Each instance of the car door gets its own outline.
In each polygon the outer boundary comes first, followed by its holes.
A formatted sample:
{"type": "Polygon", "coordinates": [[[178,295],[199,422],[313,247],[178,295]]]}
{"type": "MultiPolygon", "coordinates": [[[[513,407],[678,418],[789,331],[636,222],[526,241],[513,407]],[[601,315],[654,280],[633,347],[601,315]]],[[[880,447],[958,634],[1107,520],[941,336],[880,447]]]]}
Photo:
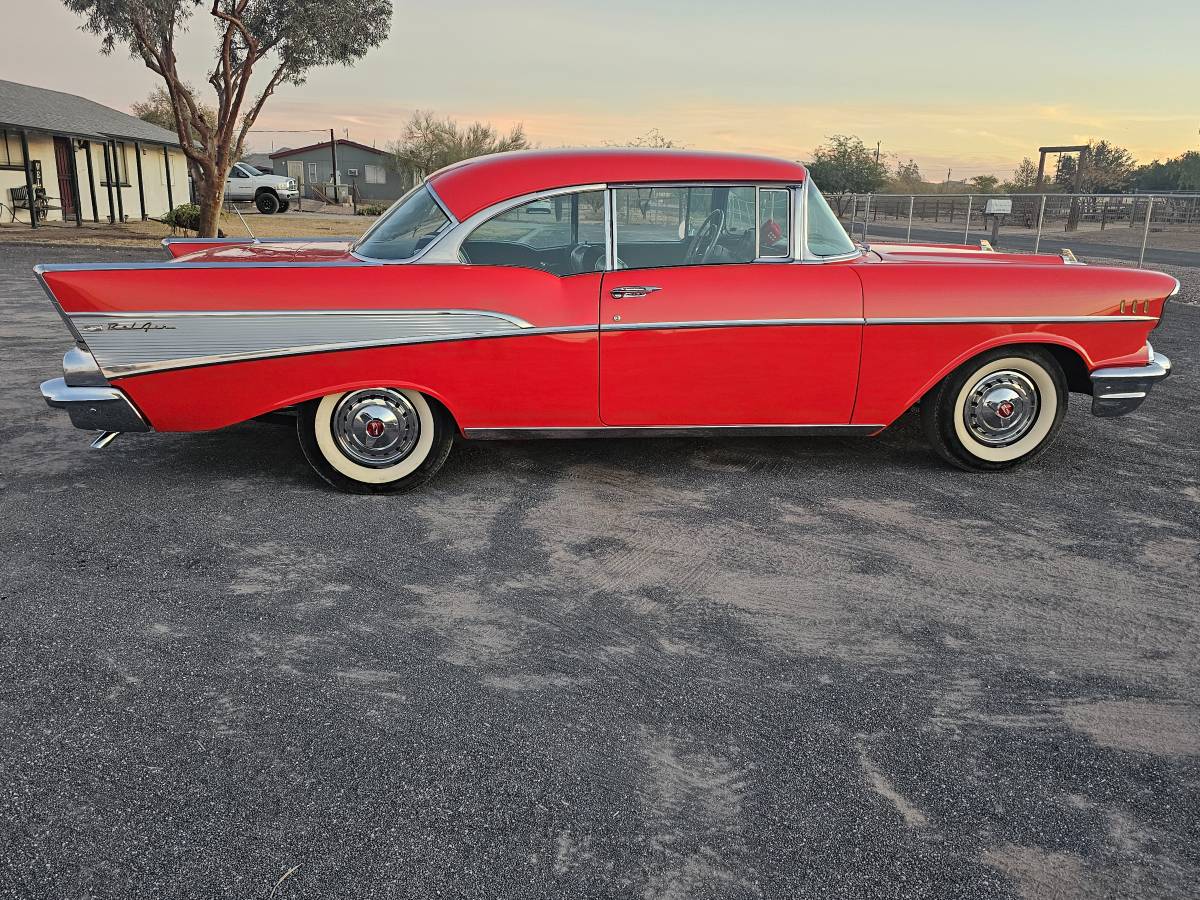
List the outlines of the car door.
{"type": "Polygon", "coordinates": [[[475,286],[469,290],[450,290],[459,306],[503,312],[521,322],[524,328],[505,339],[480,341],[478,367],[464,368],[459,376],[471,384],[462,395],[477,397],[478,407],[469,410],[468,436],[519,436],[531,432],[598,428],[598,296],[607,254],[604,191],[594,189],[540,197],[498,213],[474,227],[457,249],[461,266],[420,266],[416,269],[442,269],[443,285],[457,279],[475,286]]]}
{"type": "Polygon", "coordinates": [[[226,199],[235,200],[253,199],[253,185],[252,180],[238,164],[234,164],[231,168],[226,183],[226,199]]]}
{"type": "Polygon", "coordinates": [[[781,186],[614,188],[612,213],[617,268],[604,274],[600,302],[600,415],[607,426],[843,425],[851,419],[862,335],[862,290],[856,274],[847,265],[794,262],[795,191],[781,186]]]}

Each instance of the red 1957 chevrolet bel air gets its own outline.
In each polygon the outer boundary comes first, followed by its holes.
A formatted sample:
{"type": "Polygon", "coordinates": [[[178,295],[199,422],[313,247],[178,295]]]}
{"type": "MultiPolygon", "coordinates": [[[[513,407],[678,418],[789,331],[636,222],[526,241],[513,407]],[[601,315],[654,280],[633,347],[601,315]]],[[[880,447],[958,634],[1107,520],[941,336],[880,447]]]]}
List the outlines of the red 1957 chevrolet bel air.
{"type": "Polygon", "coordinates": [[[800,164],[767,158],[693,152],[608,150],[524,152],[484,157],[441,170],[403,197],[358,240],[165,240],[172,261],[150,264],[38,266],[37,275],[77,341],[64,359],[65,377],[41,385],[48,404],[67,409],[76,427],[101,430],[98,447],[120,432],[209,430],[280,411],[294,412],[303,452],[321,477],[345,491],[382,492],[409,489],[434,476],[455,439],[754,434],[876,434],[917,403],[931,445],[951,464],[970,470],[1003,469],[1045,451],[1063,421],[1069,392],[1090,394],[1093,414],[1114,417],[1136,408],[1171,365],[1146,342],[1179,282],[1162,273],[1073,265],[1070,257],[993,253],[985,246],[853,244],[800,164]]]}

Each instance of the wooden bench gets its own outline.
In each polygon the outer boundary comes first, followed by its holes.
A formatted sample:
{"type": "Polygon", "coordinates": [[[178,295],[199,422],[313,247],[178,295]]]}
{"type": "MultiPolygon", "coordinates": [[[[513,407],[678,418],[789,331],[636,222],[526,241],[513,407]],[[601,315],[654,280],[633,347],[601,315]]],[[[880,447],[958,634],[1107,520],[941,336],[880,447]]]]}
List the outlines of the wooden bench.
{"type": "Polygon", "coordinates": [[[38,221],[45,221],[50,210],[61,210],[61,206],[52,206],[49,201],[59,199],[47,195],[45,189],[41,187],[35,187],[34,191],[35,195],[31,205],[27,186],[9,188],[12,211],[12,220],[16,222],[16,210],[21,209],[29,210],[38,221]]]}

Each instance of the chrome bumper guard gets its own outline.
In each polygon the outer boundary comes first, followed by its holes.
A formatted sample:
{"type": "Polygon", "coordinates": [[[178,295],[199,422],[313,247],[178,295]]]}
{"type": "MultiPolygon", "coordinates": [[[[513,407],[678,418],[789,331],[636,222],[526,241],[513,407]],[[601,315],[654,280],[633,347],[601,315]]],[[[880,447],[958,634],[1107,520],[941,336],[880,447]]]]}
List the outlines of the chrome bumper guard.
{"type": "Polygon", "coordinates": [[[152,429],[126,395],[118,388],[95,386],[77,387],[68,385],[63,377],[44,381],[40,387],[42,395],[51,408],[66,409],[75,428],[111,432],[146,432],[152,429]]]}
{"type": "Polygon", "coordinates": [[[1171,370],[1171,361],[1164,355],[1150,349],[1150,363],[1144,366],[1099,369],[1091,373],[1093,391],[1092,414],[1099,417],[1116,417],[1132,412],[1145,400],[1155,383],[1169,377],[1171,370]]]}

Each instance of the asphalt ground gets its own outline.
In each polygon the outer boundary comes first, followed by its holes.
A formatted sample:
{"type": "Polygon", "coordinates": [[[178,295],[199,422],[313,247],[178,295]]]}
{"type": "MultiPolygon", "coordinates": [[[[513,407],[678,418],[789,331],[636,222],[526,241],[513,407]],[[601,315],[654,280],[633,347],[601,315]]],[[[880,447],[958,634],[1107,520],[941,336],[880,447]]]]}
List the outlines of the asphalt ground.
{"type": "Polygon", "coordinates": [[[287,428],[258,423],[197,435],[126,435],[99,453],[37,394],[37,382],[57,375],[69,337],[29,273],[34,263],[156,257],[124,250],[5,246],[0,260],[0,897],[960,898],[1194,897],[1200,880],[1200,696],[1196,609],[1200,543],[1200,307],[1174,303],[1153,341],[1177,368],[1136,415],[1100,421],[1075,397],[1056,447],[1038,463],[997,477],[948,470],[924,446],[910,416],[877,439],[596,441],[459,444],[437,481],[419,493],[382,499],[334,494],[314,477],[287,428]]]}

